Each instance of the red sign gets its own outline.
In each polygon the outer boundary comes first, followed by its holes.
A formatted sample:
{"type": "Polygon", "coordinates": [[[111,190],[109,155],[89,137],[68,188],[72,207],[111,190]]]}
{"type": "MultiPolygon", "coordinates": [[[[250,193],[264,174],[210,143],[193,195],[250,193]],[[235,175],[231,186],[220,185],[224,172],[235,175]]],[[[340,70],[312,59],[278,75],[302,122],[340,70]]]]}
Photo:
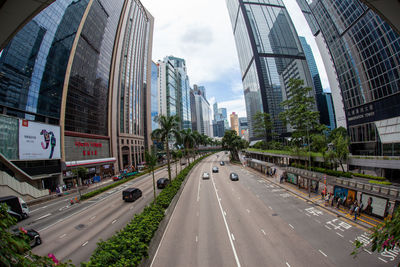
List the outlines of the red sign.
{"type": "Polygon", "coordinates": [[[22,126],[24,127],[28,127],[28,120],[22,120],[22,126]]]}

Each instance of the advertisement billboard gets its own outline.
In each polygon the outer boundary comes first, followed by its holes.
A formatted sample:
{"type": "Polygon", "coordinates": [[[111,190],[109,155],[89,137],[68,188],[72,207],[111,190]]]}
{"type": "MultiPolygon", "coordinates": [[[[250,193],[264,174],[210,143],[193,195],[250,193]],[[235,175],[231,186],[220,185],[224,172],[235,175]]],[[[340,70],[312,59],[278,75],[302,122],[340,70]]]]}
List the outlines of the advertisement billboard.
{"type": "Polygon", "coordinates": [[[56,159],[61,159],[60,150],[60,127],[58,126],[39,123],[26,120],[19,120],[19,158],[22,160],[35,160],[56,159]]]}
{"type": "Polygon", "coordinates": [[[381,198],[363,193],[362,196],[363,210],[361,211],[367,214],[372,214],[384,217],[388,200],[383,198],[381,198]]]}

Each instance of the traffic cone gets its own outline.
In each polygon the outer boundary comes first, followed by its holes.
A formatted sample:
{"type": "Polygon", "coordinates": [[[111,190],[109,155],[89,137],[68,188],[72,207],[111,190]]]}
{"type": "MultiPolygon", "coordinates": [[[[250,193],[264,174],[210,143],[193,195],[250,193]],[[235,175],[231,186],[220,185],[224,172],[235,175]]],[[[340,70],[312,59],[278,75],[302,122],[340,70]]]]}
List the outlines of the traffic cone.
{"type": "Polygon", "coordinates": [[[78,197],[75,197],[75,203],[79,203],[79,201],[78,197]]]}

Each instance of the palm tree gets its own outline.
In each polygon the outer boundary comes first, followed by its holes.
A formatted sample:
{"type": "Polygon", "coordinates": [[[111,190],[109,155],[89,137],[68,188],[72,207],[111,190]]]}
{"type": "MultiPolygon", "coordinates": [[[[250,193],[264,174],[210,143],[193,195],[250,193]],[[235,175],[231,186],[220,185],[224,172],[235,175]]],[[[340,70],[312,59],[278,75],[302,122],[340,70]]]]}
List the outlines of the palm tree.
{"type": "Polygon", "coordinates": [[[157,123],[158,121],[160,128],[154,130],[151,135],[153,140],[157,140],[163,142],[166,150],[167,156],[168,175],[170,180],[171,181],[172,181],[171,176],[170,159],[170,155],[169,142],[172,138],[178,134],[179,124],[179,118],[176,116],[166,116],[162,115],[155,118],[157,123]]]}
{"type": "Polygon", "coordinates": [[[183,156],[182,150],[178,150],[177,153],[177,157],[179,158],[180,170],[181,172],[182,170],[182,165],[181,160],[183,156]]]}
{"type": "Polygon", "coordinates": [[[193,155],[194,153],[194,158],[195,160],[196,152],[197,150],[198,152],[198,148],[199,146],[202,142],[202,137],[200,133],[196,131],[193,132],[193,137],[195,141],[194,144],[194,150],[193,155]]]}
{"type": "Polygon", "coordinates": [[[181,142],[184,147],[186,155],[188,160],[188,164],[190,164],[188,154],[189,156],[189,149],[194,146],[195,142],[195,139],[194,134],[197,132],[192,132],[191,129],[183,129],[185,130],[181,130],[180,133],[181,142]]]}
{"type": "Polygon", "coordinates": [[[154,152],[153,150],[151,153],[151,155],[147,150],[145,153],[145,157],[146,163],[149,169],[152,173],[153,183],[154,201],[156,201],[156,193],[155,182],[154,169],[157,162],[157,157],[154,152]]]}
{"type": "Polygon", "coordinates": [[[177,150],[173,150],[171,153],[173,158],[175,162],[176,169],[176,173],[175,177],[177,177],[177,169],[178,159],[177,161],[178,157],[178,153],[177,153],[178,151],[177,150]]]}

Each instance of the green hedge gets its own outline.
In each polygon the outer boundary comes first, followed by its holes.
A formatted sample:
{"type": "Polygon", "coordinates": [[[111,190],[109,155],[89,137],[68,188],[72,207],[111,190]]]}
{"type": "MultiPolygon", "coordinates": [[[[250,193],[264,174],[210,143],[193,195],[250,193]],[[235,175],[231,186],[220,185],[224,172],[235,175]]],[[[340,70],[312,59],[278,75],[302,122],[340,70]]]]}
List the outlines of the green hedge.
{"type": "Polygon", "coordinates": [[[392,183],[388,181],[382,181],[370,180],[367,182],[374,184],[388,185],[392,185],[392,183]]]}
{"type": "Polygon", "coordinates": [[[358,173],[352,173],[353,176],[364,178],[371,179],[379,181],[385,181],[386,179],[387,178],[381,177],[370,175],[358,173]]]}
{"type": "Polygon", "coordinates": [[[82,263],[82,266],[136,266],[141,262],[143,258],[148,256],[148,247],[153,236],[164,216],[165,209],[167,208],[178,191],[182,183],[189,172],[196,164],[209,155],[206,155],[196,160],[181,171],[175,179],[157,196],[156,201],[152,203],[144,209],[142,213],[136,214],[131,222],[123,229],[106,241],[100,241],[96,249],[87,263],[82,263]]]}
{"type": "MultiPolygon", "coordinates": [[[[113,183],[109,185],[92,191],[84,194],[81,196],[81,200],[85,200],[95,196],[108,190],[118,186],[131,180],[139,177],[149,173],[149,170],[146,170],[146,171],[124,178],[121,180],[114,182],[113,183]]],[[[156,168],[155,170],[160,168],[164,167],[164,165],[156,168]]]]}

